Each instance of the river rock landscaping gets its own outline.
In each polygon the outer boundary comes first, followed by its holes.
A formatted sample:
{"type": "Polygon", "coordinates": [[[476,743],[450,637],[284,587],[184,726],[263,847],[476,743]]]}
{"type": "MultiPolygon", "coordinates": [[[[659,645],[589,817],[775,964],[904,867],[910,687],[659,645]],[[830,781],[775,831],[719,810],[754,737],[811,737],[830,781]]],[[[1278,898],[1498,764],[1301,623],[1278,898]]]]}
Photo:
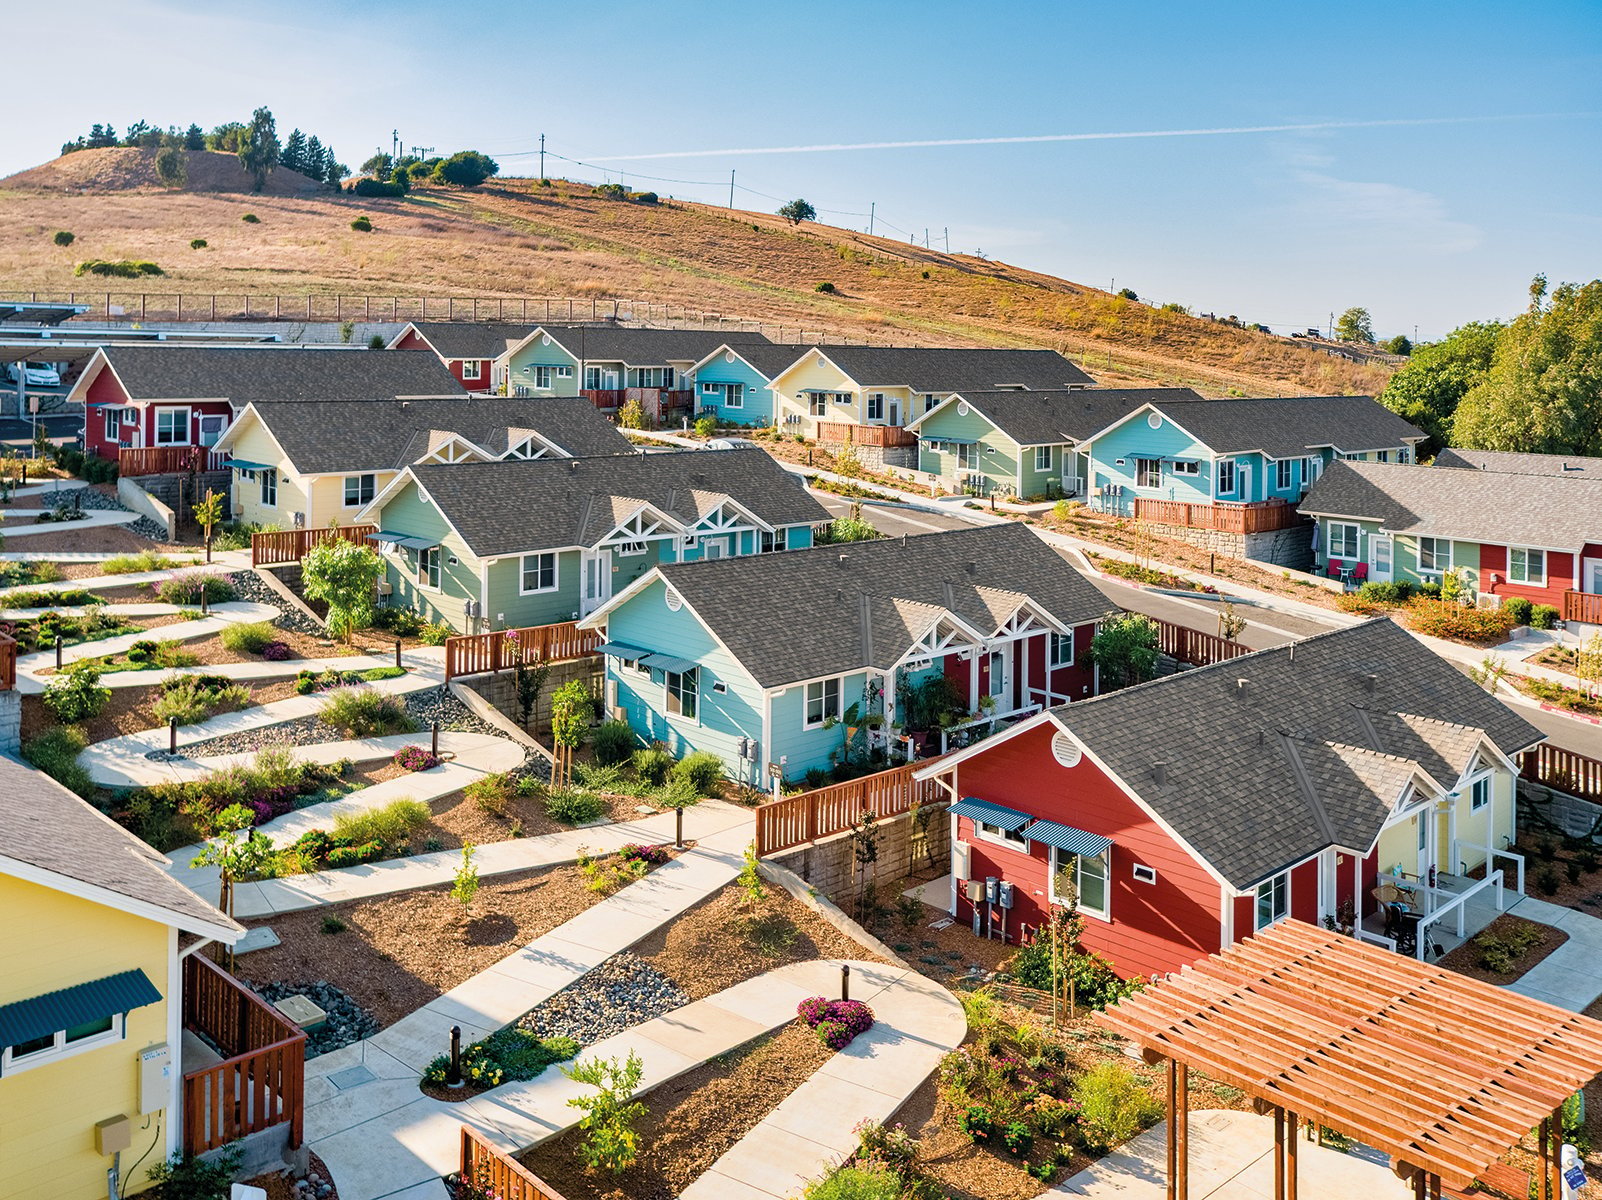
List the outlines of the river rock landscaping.
{"type": "Polygon", "coordinates": [[[312,1001],[328,1015],[326,1021],[315,1029],[307,1031],[306,1058],[310,1060],[376,1033],[379,1028],[377,1021],[342,990],[324,981],[319,980],[308,983],[270,983],[254,989],[261,998],[271,1004],[291,996],[302,996],[312,1001]]]}
{"type": "Polygon", "coordinates": [[[691,999],[676,983],[636,955],[626,952],[610,958],[571,985],[552,996],[521,1019],[519,1027],[542,1037],[566,1037],[585,1047],[684,1005],[691,999]]]}

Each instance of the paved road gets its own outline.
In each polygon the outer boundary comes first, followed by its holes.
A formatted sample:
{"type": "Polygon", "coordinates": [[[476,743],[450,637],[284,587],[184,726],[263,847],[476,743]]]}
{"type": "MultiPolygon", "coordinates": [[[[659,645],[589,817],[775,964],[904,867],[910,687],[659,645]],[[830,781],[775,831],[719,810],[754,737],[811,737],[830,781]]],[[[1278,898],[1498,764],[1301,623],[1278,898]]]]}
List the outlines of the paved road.
{"type": "Polygon", "coordinates": [[[864,519],[886,536],[914,535],[972,527],[972,523],[955,514],[949,515],[916,510],[902,506],[868,500],[854,501],[827,492],[813,491],[813,495],[835,517],[849,516],[854,504],[861,503],[864,519]]]}

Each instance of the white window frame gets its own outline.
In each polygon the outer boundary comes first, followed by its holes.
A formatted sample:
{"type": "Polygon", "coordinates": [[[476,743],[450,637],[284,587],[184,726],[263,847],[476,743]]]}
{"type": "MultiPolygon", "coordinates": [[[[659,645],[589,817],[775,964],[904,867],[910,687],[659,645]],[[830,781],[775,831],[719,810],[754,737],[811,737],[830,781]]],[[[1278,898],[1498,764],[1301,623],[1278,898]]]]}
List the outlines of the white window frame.
{"type": "Polygon", "coordinates": [[[557,551],[525,553],[519,557],[519,594],[524,596],[539,594],[547,594],[559,590],[560,582],[560,557],[557,551]],[[527,585],[530,560],[535,560],[536,580],[539,573],[543,573],[543,559],[549,559],[551,566],[550,574],[551,580],[550,585],[537,585],[531,589],[527,585]]]}
{"type": "Polygon", "coordinates": [[[807,393],[809,415],[815,418],[821,418],[827,416],[828,410],[828,394],[820,392],[807,393]]]}
{"type": "Polygon", "coordinates": [[[1029,850],[1029,840],[1021,830],[1011,831],[1004,830],[1000,826],[984,822],[975,818],[974,823],[975,837],[979,840],[1021,851],[1027,854],[1029,850]]]}
{"type": "Polygon", "coordinates": [[[1396,460],[1398,464],[1408,464],[1411,460],[1411,454],[1409,448],[1404,447],[1397,449],[1397,455],[1396,460]]]}
{"type": "Polygon", "coordinates": [[[841,711],[842,678],[835,677],[827,679],[812,681],[803,686],[803,730],[822,729],[831,717],[837,722],[841,711]],[[814,719],[811,714],[815,702],[817,706],[818,716],[814,719]],[[814,688],[817,698],[814,702],[814,688]]]}
{"type": "Polygon", "coordinates": [[[723,394],[722,407],[729,409],[743,409],[745,384],[737,382],[722,384],[723,394]]]}
{"type": "Polygon", "coordinates": [[[592,365],[584,367],[584,375],[583,390],[609,390],[604,388],[604,381],[605,377],[601,367],[592,365]]]}
{"type": "Polygon", "coordinates": [[[1053,467],[1053,457],[1052,452],[1053,448],[1049,445],[1035,447],[1034,468],[1036,472],[1050,472],[1053,467]]]}
{"type": "Polygon", "coordinates": [[[376,494],[376,475],[371,473],[344,476],[343,507],[350,508],[359,508],[371,503],[376,494]],[[352,499],[352,484],[356,485],[356,499],[352,499]]]}
{"type": "Polygon", "coordinates": [[[647,545],[645,541],[620,543],[612,548],[614,553],[618,557],[631,557],[640,556],[646,553],[647,545]]]}
{"type": "Polygon", "coordinates": [[[1277,491],[1286,492],[1291,490],[1295,484],[1294,459],[1280,459],[1275,461],[1275,487],[1277,491]]]}
{"type": "Polygon", "coordinates": [[[535,364],[532,369],[533,377],[533,387],[537,390],[552,390],[555,367],[544,364],[535,364]]]}
{"type": "Polygon", "coordinates": [[[126,1015],[120,1013],[108,1014],[111,1021],[111,1029],[86,1035],[72,1042],[66,1042],[66,1030],[58,1030],[54,1032],[52,1045],[24,1055],[14,1055],[11,1045],[0,1049],[0,1077],[8,1077],[35,1067],[57,1062],[84,1052],[121,1042],[126,1038],[126,1015]]]}
{"type": "Polygon", "coordinates": [[[933,410],[941,402],[936,394],[924,394],[924,403],[923,412],[927,413],[933,410]]]}
{"type": "Polygon", "coordinates": [[[104,441],[116,443],[120,441],[124,410],[117,406],[107,406],[103,411],[104,426],[103,424],[104,441]]]}
{"type": "Polygon", "coordinates": [[[778,553],[787,551],[787,529],[781,528],[770,532],[765,530],[759,531],[759,553],[778,553]]]}
{"type": "Polygon", "coordinates": [[[1174,460],[1171,465],[1171,473],[1177,476],[1199,477],[1199,463],[1192,460],[1174,460]]]}
{"type": "Polygon", "coordinates": [[[464,359],[462,363],[462,381],[478,381],[482,379],[482,360],[474,359],[464,359]]]}
{"type": "Polygon", "coordinates": [[[1358,561],[1360,557],[1360,543],[1361,525],[1352,522],[1327,521],[1327,534],[1326,558],[1331,558],[1358,561]],[[1345,531],[1351,531],[1351,553],[1345,553],[1345,531]],[[1338,536],[1342,548],[1337,552],[1338,536]]]}
{"type": "Polygon", "coordinates": [[[1289,917],[1291,905],[1291,872],[1287,870],[1266,880],[1253,890],[1254,912],[1254,929],[1259,932],[1289,917]],[[1263,919],[1263,904],[1265,899],[1269,901],[1270,917],[1266,924],[1263,919]]]}
{"type": "Polygon", "coordinates": [[[188,407],[165,406],[154,408],[152,420],[152,446],[186,446],[191,444],[192,409],[188,407]],[[162,429],[162,417],[169,414],[182,414],[182,440],[163,440],[162,429]]]}
{"type": "Polygon", "coordinates": [[[278,474],[276,469],[268,468],[259,472],[259,502],[261,506],[266,507],[276,508],[278,501],[278,474]]]}
{"type": "Polygon", "coordinates": [[[420,548],[417,552],[417,579],[419,588],[426,591],[437,592],[442,591],[442,546],[420,548]]]}
{"type": "Polygon", "coordinates": [[[1546,586],[1547,578],[1545,567],[1545,551],[1538,548],[1509,546],[1508,551],[1508,570],[1507,574],[1509,582],[1542,587],[1546,586]],[[1524,567],[1521,575],[1515,567],[1516,556],[1524,555],[1524,567]],[[1536,575],[1532,576],[1530,570],[1531,561],[1538,558],[1540,569],[1536,575]]]}
{"type": "Polygon", "coordinates": [[[1418,568],[1420,575],[1441,575],[1452,569],[1452,539],[1424,535],[1420,535],[1417,542],[1418,568]],[[1427,568],[1424,564],[1426,542],[1430,543],[1430,555],[1433,564],[1427,568]],[[1445,545],[1445,560],[1443,566],[1440,557],[1440,548],[1445,545]]]}
{"type": "Polygon", "coordinates": [[[1073,631],[1066,634],[1050,633],[1048,644],[1048,667],[1054,669],[1060,667],[1068,667],[1074,665],[1075,653],[1073,631]],[[1059,652],[1062,646],[1066,646],[1067,654],[1066,658],[1062,658],[1059,652]]]}
{"type": "Polygon", "coordinates": [[[979,470],[979,447],[977,443],[964,444],[958,443],[953,446],[959,470],[979,470]]]}
{"type": "Polygon", "coordinates": [[[1159,458],[1138,456],[1135,459],[1135,487],[1159,489],[1162,485],[1163,461],[1159,458]]]}
{"type": "Polygon", "coordinates": [[[849,406],[853,404],[854,400],[853,394],[849,392],[835,392],[830,394],[832,395],[833,404],[837,406],[849,406]]]}
{"type": "Polygon", "coordinates": [[[868,394],[866,398],[865,417],[866,421],[883,421],[886,404],[886,397],[884,393],[877,392],[868,394]]]}
{"type": "Polygon", "coordinates": [[[1493,772],[1485,771],[1470,777],[1467,788],[1470,800],[1470,812],[1478,812],[1488,807],[1493,797],[1493,772]]]}
{"type": "Polygon", "coordinates": [[[1111,885],[1110,848],[1095,856],[1072,855],[1056,847],[1052,847],[1049,859],[1049,882],[1050,900],[1052,904],[1065,903],[1058,896],[1056,889],[1057,876],[1063,868],[1060,859],[1066,855],[1074,860],[1074,882],[1078,897],[1078,908],[1081,913],[1103,920],[1110,920],[1111,885]],[[1098,907],[1087,904],[1084,897],[1084,880],[1086,876],[1085,863],[1095,864],[1100,873],[1094,870],[1089,873],[1098,876],[1102,885],[1102,905],[1098,907]]]}
{"type": "Polygon", "coordinates": [[[699,725],[699,693],[698,666],[682,673],[664,670],[664,711],[668,719],[682,723],[699,725]],[[683,710],[683,701],[686,694],[690,699],[690,711],[687,715],[683,710]],[[680,681],[677,695],[671,683],[676,677],[680,681]]]}
{"type": "Polygon", "coordinates": [[[1226,494],[1231,495],[1236,493],[1239,485],[1239,474],[1236,460],[1231,458],[1217,460],[1216,467],[1216,493],[1221,496],[1226,494]]]}

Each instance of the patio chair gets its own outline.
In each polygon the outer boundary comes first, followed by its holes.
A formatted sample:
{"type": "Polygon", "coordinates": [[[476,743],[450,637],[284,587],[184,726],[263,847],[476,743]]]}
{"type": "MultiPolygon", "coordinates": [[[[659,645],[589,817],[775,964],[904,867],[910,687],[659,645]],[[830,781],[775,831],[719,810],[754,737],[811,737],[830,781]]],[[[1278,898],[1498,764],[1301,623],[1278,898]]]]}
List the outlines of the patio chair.
{"type": "Polygon", "coordinates": [[[1340,579],[1342,570],[1340,563],[1333,559],[1327,561],[1326,573],[1328,578],[1333,579],[1340,579]]]}
{"type": "Polygon", "coordinates": [[[1354,583],[1361,584],[1368,578],[1369,565],[1365,562],[1359,562],[1354,567],[1352,573],[1352,579],[1354,583]]]}
{"type": "Polygon", "coordinates": [[[1384,935],[1394,940],[1398,952],[1408,956],[1415,956],[1417,951],[1417,933],[1421,915],[1409,911],[1405,906],[1399,903],[1391,903],[1386,906],[1384,935]]]}

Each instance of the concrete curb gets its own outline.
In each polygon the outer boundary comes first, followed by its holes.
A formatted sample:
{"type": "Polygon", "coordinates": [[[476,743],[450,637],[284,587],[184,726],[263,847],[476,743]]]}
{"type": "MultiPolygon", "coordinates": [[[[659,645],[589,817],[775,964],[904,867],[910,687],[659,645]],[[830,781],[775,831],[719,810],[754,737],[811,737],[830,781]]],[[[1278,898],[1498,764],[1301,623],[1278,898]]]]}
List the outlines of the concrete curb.
{"type": "Polygon", "coordinates": [[[453,679],[447,683],[448,691],[471,710],[479,718],[494,726],[507,736],[537,754],[548,764],[555,763],[552,752],[527,733],[512,720],[492,705],[474,690],[453,679]]]}
{"type": "Polygon", "coordinates": [[[759,860],[758,869],[761,875],[782,887],[792,896],[836,929],[872,952],[899,966],[906,967],[911,966],[887,945],[875,937],[826,897],[789,869],[767,860],[759,860]]]}

